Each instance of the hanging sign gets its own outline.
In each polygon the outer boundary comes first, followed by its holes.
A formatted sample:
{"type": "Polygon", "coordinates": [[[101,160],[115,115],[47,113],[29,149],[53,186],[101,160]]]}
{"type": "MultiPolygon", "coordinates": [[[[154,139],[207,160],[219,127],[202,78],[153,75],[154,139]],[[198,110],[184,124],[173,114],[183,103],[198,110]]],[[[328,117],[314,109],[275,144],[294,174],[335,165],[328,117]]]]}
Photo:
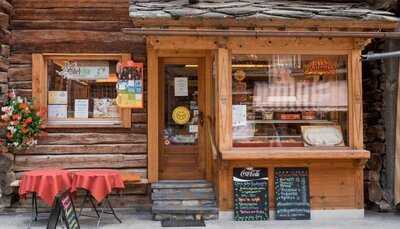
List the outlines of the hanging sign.
{"type": "Polygon", "coordinates": [[[266,168],[234,168],[233,175],[234,203],[234,219],[238,221],[248,221],[267,220],[269,217],[268,206],[268,174],[266,168]]]}
{"type": "Polygon", "coordinates": [[[57,71],[57,73],[66,79],[77,80],[92,80],[107,79],[109,76],[109,61],[66,61],[62,67],[62,71],[57,71]]]}
{"type": "Polygon", "coordinates": [[[290,219],[301,220],[310,219],[310,200],[309,185],[308,168],[275,168],[275,197],[276,215],[276,219],[281,220],[292,220],[290,219]]]}
{"type": "Polygon", "coordinates": [[[124,108],[143,108],[143,63],[135,63],[131,60],[123,63],[118,63],[117,67],[118,79],[117,87],[118,95],[116,100],[117,106],[124,108]]]}
{"type": "Polygon", "coordinates": [[[172,114],[172,118],[176,124],[181,125],[185,125],[190,119],[190,113],[189,109],[184,106],[179,106],[174,109],[172,114]]]}

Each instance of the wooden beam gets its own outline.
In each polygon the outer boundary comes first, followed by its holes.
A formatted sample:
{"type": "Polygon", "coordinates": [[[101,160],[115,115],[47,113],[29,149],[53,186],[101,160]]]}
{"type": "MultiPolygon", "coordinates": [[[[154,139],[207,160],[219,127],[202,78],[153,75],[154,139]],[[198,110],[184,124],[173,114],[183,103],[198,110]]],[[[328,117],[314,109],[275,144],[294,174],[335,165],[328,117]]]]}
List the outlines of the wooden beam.
{"type": "Polygon", "coordinates": [[[397,205],[400,201],[400,88],[399,84],[400,80],[400,64],[397,60],[398,64],[397,91],[396,112],[396,126],[395,149],[395,153],[394,184],[394,204],[397,205]]]}
{"type": "MultiPolygon", "coordinates": [[[[47,106],[47,73],[46,75],[47,70],[47,66],[45,63],[44,56],[40,54],[32,54],[32,97],[35,98],[34,103],[34,107],[38,110],[42,110],[46,108],[47,106]]],[[[47,115],[46,117],[43,119],[47,119],[47,115]]]]}
{"type": "Polygon", "coordinates": [[[148,44],[147,47],[147,61],[148,77],[147,81],[148,101],[148,131],[148,178],[149,182],[154,182],[158,181],[158,177],[159,165],[158,161],[159,159],[158,155],[159,153],[159,103],[158,99],[159,97],[158,74],[158,58],[156,50],[152,46],[148,44]]]}
{"type": "Polygon", "coordinates": [[[217,55],[216,59],[217,63],[217,101],[217,126],[218,146],[220,151],[230,149],[232,146],[232,106],[231,108],[232,100],[232,90],[231,86],[232,82],[231,75],[231,62],[229,53],[228,49],[220,48],[217,51],[217,55]]]}
{"type": "Polygon", "coordinates": [[[40,168],[51,167],[72,169],[73,168],[127,168],[146,167],[147,161],[147,155],[143,154],[136,155],[114,154],[91,154],[89,155],[85,155],[78,157],[75,155],[37,155],[33,156],[17,155],[15,159],[15,163],[14,167],[15,171],[25,171],[40,168]]]}
{"type": "Polygon", "coordinates": [[[221,152],[222,158],[224,160],[302,160],[317,159],[321,160],[344,159],[367,159],[370,157],[370,153],[365,150],[354,150],[350,148],[344,147],[342,149],[338,148],[326,149],[319,149],[288,147],[281,147],[271,148],[267,149],[250,147],[245,150],[238,148],[234,148],[230,150],[225,150],[221,152]]]}
{"type": "Polygon", "coordinates": [[[349,130],[349,145],[357,149],[363,149],[363,124],[362,89],[362,82],[361,49],[353,49],[349,58],[348,67],[349,71],[348,80],[348,116],[349,124],[348,122],[349,130]]]}

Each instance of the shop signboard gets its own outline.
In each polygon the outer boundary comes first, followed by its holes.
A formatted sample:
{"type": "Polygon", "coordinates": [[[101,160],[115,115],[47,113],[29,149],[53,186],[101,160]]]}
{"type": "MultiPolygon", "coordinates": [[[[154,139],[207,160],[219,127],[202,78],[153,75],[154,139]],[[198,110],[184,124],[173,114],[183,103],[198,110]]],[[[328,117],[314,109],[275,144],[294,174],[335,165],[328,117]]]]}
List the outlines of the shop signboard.
{"type": "Polygon", "coordinates": [[[108,61],[65,61],[62,67],[62,71],[57,71],[58,74],[62,76],[66,79],[75,80],[91,80],[108,79],[110,70],[108,61]]]}
{"type": "Polygon", "coordinates": [[[73,202],[69,193],[68,192],[64,192],[64,193],[57,196],[54,201],[53,206],[51,210],[50,215],[48,220],[47,229],[56,229],[59,221],[61,215],[61,222],[65,222],[64,223],[67,229],[80,229],[80,227],[78,219],[73,202]]]}
{"type": "Polygon", "coordinates": [[[276,219],[281,220],[303,220],[310,219],[310,205],[309,182],[309,177],[308,168],[275,168],[275,197],[276,215],[276,219]]]}
{"type": "Polygon", "coordinates": [[[268,201],[268,176],[266,168],[234,168],[233,179],[234,201],[234,219],[238,221],[249,221],[266,220],[269,218],[269,214],[268,210],[269,206],[268,201]]]}

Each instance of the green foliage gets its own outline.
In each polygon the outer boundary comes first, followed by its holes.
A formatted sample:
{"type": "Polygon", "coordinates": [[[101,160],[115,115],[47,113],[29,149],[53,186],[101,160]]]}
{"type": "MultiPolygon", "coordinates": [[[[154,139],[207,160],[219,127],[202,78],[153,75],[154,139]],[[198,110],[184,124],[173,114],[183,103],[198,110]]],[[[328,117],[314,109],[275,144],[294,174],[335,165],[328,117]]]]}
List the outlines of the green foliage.
{"type": "Polygon", "coordinates": [[[17,97],[13,91],[7,94],[7,98],[1,109],[1,120],[6,126],[6,139],[3,143],[8,149],[13,150],[18,150],[25,149],[37,144],[37,138],[41,132],[41,126],[43,121],[42,114],[33,108],[32,101],[25,98],[17,97]]]}

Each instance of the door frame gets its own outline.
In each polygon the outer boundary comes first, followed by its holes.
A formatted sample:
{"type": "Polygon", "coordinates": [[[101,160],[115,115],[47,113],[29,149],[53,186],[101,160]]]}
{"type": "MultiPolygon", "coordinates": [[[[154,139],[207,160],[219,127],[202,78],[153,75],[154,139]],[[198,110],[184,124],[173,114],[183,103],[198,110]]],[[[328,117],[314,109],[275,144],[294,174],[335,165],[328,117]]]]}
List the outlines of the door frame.
{"type": "MultiPolygon", "coordinates": [[[[212,93],[212,81],[213,56],[211,51],[203,50],[182,50],[160,49],[154,49],[152,45],[148,42],[147,47],[147,96],[148,134],[148,155],[147,159],[148,163],[148,168],[147,175],[149,183],[157,182],[159,179],[159,160],[160,146],[159,142],[161,134],[160,130],[162,119],[160,112],[165,112],[159,108],[161,108],[160,101],[162,97],[160,93],[160,87],[163,86],[162,81],[159,76],[160,64],[160,58],[200,58],[204,64],[204,75],[205,105],[203,109],[205,119],[206,117],[212,117],[212,93]],[[153,117],[157,114],[157,118],[153,117]]],[[[212,156],[211,145],[206,137],[204,145],[204,155],[203,153],[205,179],[212,182],[212,156]]],[[[204,125],[204,132],[207,133],[206,125],[204,125]]]]}
{"type": "MultiPolygon", "coordinates": [[[[172,153],[167,153],[165,147],[163,140],[162,134],[165,127],[165,109],[166,101],[164,96],[165,94],[165,84],[166,80],[165,71],[165,66],[169,64],[175,64],[196,65],[198,66],[197,73],[197,81],[198,79],[197,89],[199,93],[197,102],[201,112],[203,112],[205,108],[206,104],[205,97],[205,58],[201,57],[158,57],[159,65],[159,90],[160,94],[159,99],[159,115],[160,119],[159,126],[159,132],[161,136],[159,136],[159,179],[163,179],[162,172],[166,167],[162,164],[164,157],[168,157],[168,154],[174,154],[172,153]]],[[[205,179],[205,155],[206,147],[205,149],[206,139],[206,135],[205,122],[203,126],[199,124],[198,138],[197,145],[197,154],[198,168],[202,177],[201,179],[205,179]]],[[[178,180],[178,178],[169,178],[171,179],[178,180]]],[[[189,179],[196,179],[194,178],[186,178],[189,179]]]]}

